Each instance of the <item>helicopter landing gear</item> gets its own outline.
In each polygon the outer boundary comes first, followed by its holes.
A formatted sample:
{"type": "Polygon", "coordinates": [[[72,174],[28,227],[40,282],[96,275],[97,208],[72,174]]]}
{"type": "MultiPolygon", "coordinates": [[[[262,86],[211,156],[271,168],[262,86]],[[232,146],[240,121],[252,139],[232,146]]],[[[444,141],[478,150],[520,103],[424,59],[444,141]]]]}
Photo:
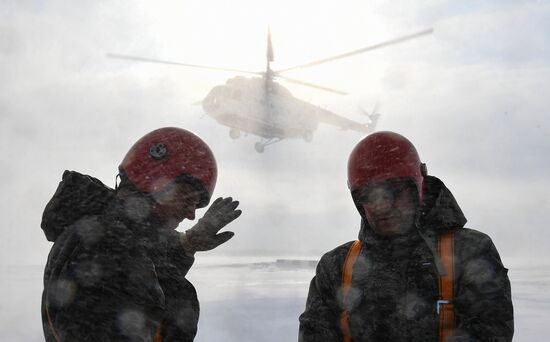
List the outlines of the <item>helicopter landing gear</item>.
{"type": "Polygon", "coordinates": [[[233,139],[236,139],[240,137],[240,131],[238,129],[232,128],[231,128],[229,132],[229,136],[233,139]]]}
{"type": "Polygon", "coordinates": [[[257,152],[259,153],[263,153],[265,149],[266,146],[276,143],[282,140],[281,138],[271,138],[264,141],[264,139],[261,140],[263,141],[256,142],[254,146],[257,152]]]}
{"type": "Polygon", "coordinates": [[[260,142],[256,142],[255,144],[255,148],[258,153],[263,153],[265,148],[265,146],[260,142]]]}
{"type": "Polygon", "coordinates": [[[303,139],[307,142],[311,142],[313,138],[313,132],[309,130],[308,130],[306,131],[305,131],[303,135],[303,139]]]}

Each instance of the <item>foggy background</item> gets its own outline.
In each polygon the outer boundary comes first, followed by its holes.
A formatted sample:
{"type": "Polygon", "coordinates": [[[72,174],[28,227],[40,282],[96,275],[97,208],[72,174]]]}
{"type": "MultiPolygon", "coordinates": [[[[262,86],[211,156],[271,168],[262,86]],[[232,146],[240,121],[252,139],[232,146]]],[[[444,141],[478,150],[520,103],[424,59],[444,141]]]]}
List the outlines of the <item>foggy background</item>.
{"type": "MultiPolygon", "coordinates": [[[[347,157],[362,135],[321,124],[310,144],[300,140],[287,140],[267,147],[263,154],[255,153],[254,144],[259,138],[251,135],[232,140],[227,129],[192,104],[203,99],[210,89],[237,74],[105,58],[107,52],[222,67],[264,71],[267,27],[271,28],[275,59],[272,67],[276,70],[345,52],[432,27],[435,33],[408,42],[307,69],[289,72],[286,76],[351,92],[344,97],[281,82],[297,97],[359,122],[368,122],[357,106],[370,111],[378,100],[381,104],[378,130],[392,130],[407,136],[416,146],[430,174],[440,177],[452,191],[468,219],[468,226],[491,235],[506,266],[517,264],[548,265],[550,232],[549,176],[550,118],[548,114],[550,67],[550,4],[543,1],[486,1],[467,5],[457,1],[367,1],[213,1],[4,1],[0,2],[0,177],[2,184],[0,199],[0,264],[11,270],[27,264],[39,273],[51,246],[40,229],[42,210],[54,192],[65,168],[96,177],[113,188],[119,163],[131,145],[144,134],[159,127],[176,126],[192,130],[208,143],[217,158],[219,171],[214,196],[232,196],[240,201],[244,214],[227,228],[236,232],[235,238],[214,251],[197,255],[196,266],[200,268],[201,258],[231,256],[318,259],[324,252],[357,237],[359,219],[346,186],[347,157]]],[[[9,297],[14,284],[2,283],[2,297],[9,297]]],[[[193,223],[183,221],[178,230],[188,229],[193,223]]],[[[40,277],[22,278],[40,283],[40,277]]]]}

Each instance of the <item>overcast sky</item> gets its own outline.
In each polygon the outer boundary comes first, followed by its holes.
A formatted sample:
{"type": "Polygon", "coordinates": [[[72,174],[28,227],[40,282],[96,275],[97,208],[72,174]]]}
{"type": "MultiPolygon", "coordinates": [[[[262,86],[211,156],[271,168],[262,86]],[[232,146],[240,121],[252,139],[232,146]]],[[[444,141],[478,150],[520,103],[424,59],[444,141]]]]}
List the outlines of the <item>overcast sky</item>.
{"type": "MultiPolygon", "coordinates": [[[[50,247],[40,229],[41,212],[60,181],[63,170],[70,169],[94,176],[113,187],[118,165],[129,147],[141,136],[157,127],[176,126],[192,130],[209,144],[218,160],[219,174],[215,196],[233,196],[242,202],[243,215],[229,227],[237,233],[233,240],[212,253],[291,255],[316,256],[357,236],[359,220],[346,186],[346,162],[352,148],[363,136],[321,124],[311,143],[293,139],[269,146],[263,155],[253,151],[258,138],[250,135],[235,141],[228,137],[228,129],[202,113],[201,107],[192,104],[204,98],[210,89],[236,74],[109,59],[104,54],[116,53],[215,66],[261,71],[265,64],[266,30],[271,27],[275,52],[275,70],[330,56],[429,28],[435,29],[430,36],[302,71],[289,72],[287,76],[351,92],[344,97],[283,83],[295,96],[358,121],[366,121],[356,107],[372,108],[379,100],[382,114],[378,129],[397,131],[413,140],[430,173],[441,178],[453,192],[470,222],[466,225],[490,234],[505,261],[514,257],[548,255],[550,207],[549,199],[550,101],[550,3],[542,1],[488,1],[465,4],[459,1],[259,1],[255,0],[137,1],[0,1],[0,178],[3,182],[0,198],[0,263],[44,264],[50,247]]],[[[183,222],[178,229],[188,229],[190,222],[183,222]]]]}

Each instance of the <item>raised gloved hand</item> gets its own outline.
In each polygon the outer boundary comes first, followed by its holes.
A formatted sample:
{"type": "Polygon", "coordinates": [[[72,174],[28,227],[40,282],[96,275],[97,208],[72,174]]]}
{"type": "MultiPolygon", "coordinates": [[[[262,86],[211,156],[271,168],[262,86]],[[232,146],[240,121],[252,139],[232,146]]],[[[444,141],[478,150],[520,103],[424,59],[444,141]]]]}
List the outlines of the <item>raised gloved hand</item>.
{"type": "Polygon", "coordinates": [[[214,201],[201,219],[191,228],[184,233],[180,235],[180,240],[187,254],[192,254],[197,251],[206,251],[211,250],[224,243],[234,236],[234,232],[228,231],[218,234],[218,231],[241,215],[242,211],[236,209],[239,204],[239,201],[233,201],[232,197],[223,198],[219,197],[214,201]]]}

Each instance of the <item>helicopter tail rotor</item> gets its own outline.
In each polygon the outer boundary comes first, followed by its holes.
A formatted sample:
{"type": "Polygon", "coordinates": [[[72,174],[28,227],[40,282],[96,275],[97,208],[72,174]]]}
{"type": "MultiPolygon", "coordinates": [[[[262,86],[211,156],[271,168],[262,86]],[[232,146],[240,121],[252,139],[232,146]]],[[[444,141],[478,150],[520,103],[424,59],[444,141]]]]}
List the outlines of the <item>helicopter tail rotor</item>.
{"type": "Polygon", "coordinates": [[[369,127],[373,131],[375,130],[378,123],[378,121],[381,115],[379,112],[380,105],[378,101],[377,101],[374,106],[371,112],[370,113],[360,106],[358,106],[358,108],[360,112],[368,117],[370,122],[364,124],[364,125],[369,127]]]}

